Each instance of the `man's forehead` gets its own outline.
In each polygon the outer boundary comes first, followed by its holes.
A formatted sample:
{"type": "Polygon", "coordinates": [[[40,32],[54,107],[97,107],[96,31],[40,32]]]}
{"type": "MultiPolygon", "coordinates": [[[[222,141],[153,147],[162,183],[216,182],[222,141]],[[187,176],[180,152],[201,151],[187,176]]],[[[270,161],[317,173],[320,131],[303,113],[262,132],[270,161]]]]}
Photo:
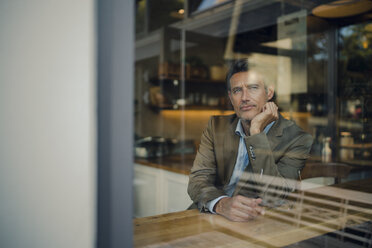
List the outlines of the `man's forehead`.
{"type": "Polygon", "coordinates": [[[232,83],[246,83],[251,84],[255,83],[255,84],[259,83],[263,83],[263,79],[262,75],[257,72],[258,71],[251,70],[250,71],[242,72],[235,73],[231,78],[230,81],[232,83]]]}

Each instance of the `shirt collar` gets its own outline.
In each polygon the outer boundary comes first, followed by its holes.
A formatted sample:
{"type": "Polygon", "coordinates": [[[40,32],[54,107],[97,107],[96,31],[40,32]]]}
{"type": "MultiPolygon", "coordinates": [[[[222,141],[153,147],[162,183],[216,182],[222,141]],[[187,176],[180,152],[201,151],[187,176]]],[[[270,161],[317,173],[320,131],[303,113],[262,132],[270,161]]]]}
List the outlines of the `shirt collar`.
{"type": "MultiPolygon", "coordinates": [[[[235,131],[235,133],[239,136],[244,138],[247,137],[244,132],[243,128],[241,124],[241,120],[239,118],[235,131]]],[[[274,120],[273,122],[269,123],[264,129],[265,134],[269,133],[268,132],[275,122],[274,120]]]]}

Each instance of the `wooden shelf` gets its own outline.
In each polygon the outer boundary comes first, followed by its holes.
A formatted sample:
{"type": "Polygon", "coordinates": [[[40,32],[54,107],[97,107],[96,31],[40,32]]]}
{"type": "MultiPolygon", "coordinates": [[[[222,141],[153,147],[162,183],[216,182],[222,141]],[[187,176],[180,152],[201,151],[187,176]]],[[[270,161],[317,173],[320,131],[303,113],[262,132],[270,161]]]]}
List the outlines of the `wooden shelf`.
{"type": "Polygon", "coordinates": [[[195,105],[191,105],[181,106],[177,108],[173,108],[172,106],[168,105],[163,107],[157,107],[153,106],[151,107],[159,111],[163,110],[174,111],[186,111],[190,110],[197,111],[215,111],[213,110],[220,111],[233,111],[230,109],[228,109],[221,106],[211,106],[195,105]]]}
{"type": "Polygon", "coordinates": [[[341,145],[340,148],[356,149],[371,149],[372,147],[372,143],[366,143],[364,144],[353,144],[345,145],[341,145]]]}
{"type": "Polygon", "coordinates": [[[358,160],[355,159],[351,160],[341,160],[340,162],[355,166],[372,166],[372,161],[366,160],[358,160]]]}
{"type": "MultiPolygon", "coordinates": [[[[214,80],[210,79],[196,78],[193,78],[189,79],[185,79],[185,82],[188,83],[207,83],[220,84],[224,84],[227,82],[224,80],[214,80]]],[[[178,77],[164,77],[160,76],[159,78],[152,78],[151,81],[156,82],[163,80],[168,81],[178,80],[179,82],[182,80],[178,77]]]]}

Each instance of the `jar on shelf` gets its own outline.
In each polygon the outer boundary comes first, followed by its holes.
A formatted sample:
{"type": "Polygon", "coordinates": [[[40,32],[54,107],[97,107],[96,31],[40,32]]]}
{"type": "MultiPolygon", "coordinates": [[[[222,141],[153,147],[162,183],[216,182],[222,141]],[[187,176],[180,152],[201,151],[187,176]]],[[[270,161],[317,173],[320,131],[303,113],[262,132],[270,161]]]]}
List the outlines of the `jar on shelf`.
{"type": "Polygon", "coordinates": [[[350,132],[341,132],[340,143],[340,159],[344,161],[351,160],[354,158],[354,151],[352,147],[352,146],[354,143],[353,137],[352,136],[350,132]]]}

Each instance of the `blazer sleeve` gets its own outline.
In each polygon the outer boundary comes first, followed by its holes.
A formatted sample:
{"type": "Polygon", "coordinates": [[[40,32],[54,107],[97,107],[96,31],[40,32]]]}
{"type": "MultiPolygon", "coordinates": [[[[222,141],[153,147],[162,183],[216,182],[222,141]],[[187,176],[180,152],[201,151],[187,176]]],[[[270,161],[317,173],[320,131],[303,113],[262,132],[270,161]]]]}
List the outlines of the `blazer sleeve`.
{"type": "MultiPolygon", "coordinates": [[[[274,207],[282,204],[284,199],[288,196],[289,193],[295,190],[298,177],[300,172],[304,166],[309,155],[313,140],[311,135],[299,129],[295,128],[295,132],[288,131],[292,135],[287,135],[277,147],[277,149],[272,150],[268,139],[265,133],[254,135],[246,138],[245,141],[253,173],[254,180],[249,181],[242,177],[238,184],[240,190],[233,193],[244,195],[244,190],[252,190],[252,187],[257,192],[259,197],[263,199],[263,205],[270,207],[274,207]],[[277,161],[274,160],[276,156],[277,161]]],[[[287,134],[283,132],[283,137],[287,134]]]]}
{"type": "Polygon", "coordinates": [[[200,211],[208,211],[206,203],[221,196],[225,194],[222,189],[216,187],[216,177],[217,171],[216,158],[214,150],[214,127],[213,116],[209,121],[207,128],[204,130],[202,134],[200,146],[193,164],[189,178],[188,193],[193,202],[196,204],[200,211]]]}

